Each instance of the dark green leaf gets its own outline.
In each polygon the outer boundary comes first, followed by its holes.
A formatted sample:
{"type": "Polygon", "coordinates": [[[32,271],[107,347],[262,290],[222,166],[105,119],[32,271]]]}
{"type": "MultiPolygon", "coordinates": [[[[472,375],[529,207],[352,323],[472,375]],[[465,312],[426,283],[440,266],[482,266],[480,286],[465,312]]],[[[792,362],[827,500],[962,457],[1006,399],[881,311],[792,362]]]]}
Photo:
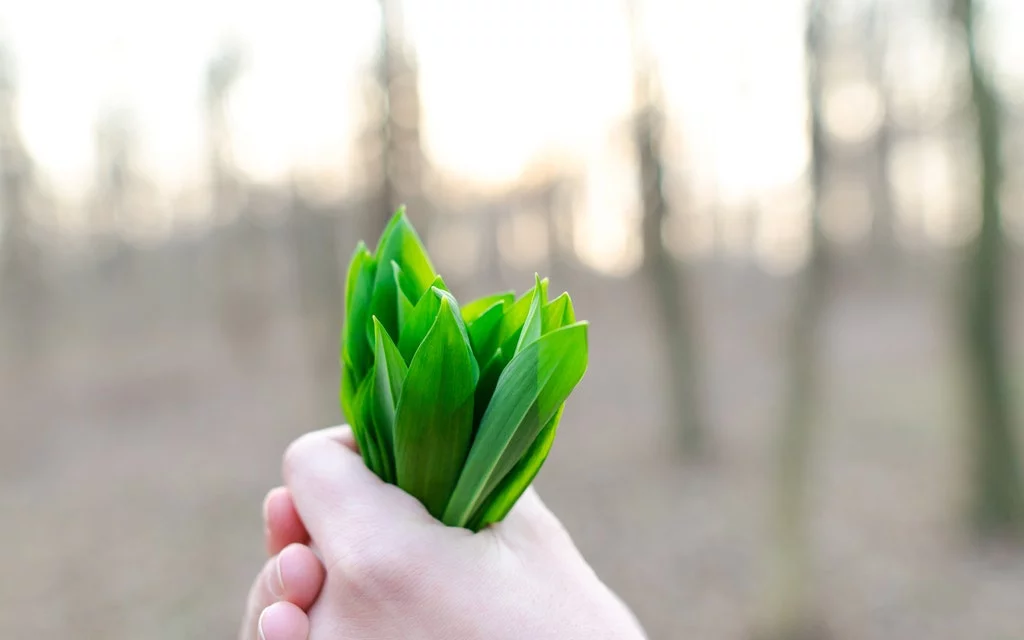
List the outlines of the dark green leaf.
{"type": "Polygon", "coordinates": [[[479,425],[483,415],[492,397],[500,376],[510,359],[500,347],[488,362],[481,370],[475,391],[474,406],[474,425],[479,425]]]}
{"type": "Polygon", "coordinates": [[[485,500],[478,511],[473,516],[469,524],[470,529],[477,531],[489,525],[503,520],[521,496],[531,484],[547,458],[555,438],[559,422],[565,405],[563,404],[556,412],[554,416],[545,426],[527,452],[511,471],[485,500]]]}
{"type": "Polygon", "coordinates": [[[467,329],[472,347],[478,363],[482,366],[486,365],[493,353],[487,351],[488,345],[496,343],[496,334],[505,312],[506,302],[498,301],[471,322],[467,323],[467,329]]]}
{"type": "Polygon", "coordinates": [[[473,445],[451,499],[444,513],[443,521],[450,526],[464,526],[487,497],[522,458],[583,376],[587,365],[587,323],[578,323],[552,332],[531,343],[515,356],[500,376],[493,396],[481,420],[473,445]]]}
{"type": "Polygon", "coordinates": [[[395,426],[395,446],[398,486],[421,501],[432,515],[440,518],[461,471],[470,447],[473,427],[474,361],[470,348],[459,328],[459,319],[447,299],[442,297],[436,320],[413,357],[398,404],[395,426]]]}

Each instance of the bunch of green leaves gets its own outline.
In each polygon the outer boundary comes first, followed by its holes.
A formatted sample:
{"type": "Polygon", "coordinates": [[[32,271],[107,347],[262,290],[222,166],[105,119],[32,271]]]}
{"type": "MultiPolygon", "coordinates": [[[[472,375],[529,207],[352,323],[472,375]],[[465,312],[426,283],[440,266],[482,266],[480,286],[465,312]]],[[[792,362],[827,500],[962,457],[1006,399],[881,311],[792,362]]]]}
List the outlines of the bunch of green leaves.
{"type": "Polygon", "coordinates": [[[361,241],[349,265],[345,296],[345,318],[342,341],[341,403],[367,466],[383,480],[396,485],[421,501],[431,514],[448,525],[477,530],[503,519],[537,474],[550,451],[566,399],[584,375],[587,365],[587,322],[577,322],[567,292],[548,300],[548,280],[537,277],[535,286],[517,299],[512,291],[490,295],[460,306],[436,271],[403,209],[398,210],[384,231],[374,254],[361,241]]]}

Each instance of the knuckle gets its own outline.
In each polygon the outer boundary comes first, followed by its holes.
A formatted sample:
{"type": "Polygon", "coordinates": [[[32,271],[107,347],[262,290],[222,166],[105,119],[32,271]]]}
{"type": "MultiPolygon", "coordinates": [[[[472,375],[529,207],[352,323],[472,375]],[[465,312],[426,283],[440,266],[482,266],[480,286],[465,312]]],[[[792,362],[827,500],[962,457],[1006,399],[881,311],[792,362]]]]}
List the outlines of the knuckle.
{"type": "Polygon", "coordinates": [[[304,434],[290,443],[286,448],[282,460],[282,466],[283,474],[286,479],[292,477],[293,474],[302,467],[301,462],[310,443],[311,434],[304,434]]]}

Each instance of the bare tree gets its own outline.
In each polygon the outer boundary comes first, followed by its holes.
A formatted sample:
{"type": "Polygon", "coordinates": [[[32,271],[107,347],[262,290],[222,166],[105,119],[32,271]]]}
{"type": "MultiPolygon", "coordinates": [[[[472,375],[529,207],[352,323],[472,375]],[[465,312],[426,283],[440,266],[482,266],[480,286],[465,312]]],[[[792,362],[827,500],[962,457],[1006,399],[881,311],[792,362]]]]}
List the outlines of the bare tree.
{"type": "Polygon", "coordinates": [[[883,267],[892,267],[899,253],[895,235],[895,213],[892,184],[888,173],[892,148],[896,132],[892,117],[892,87],[885,70],[886,55],[888,50],[888,28],[890,21],[889,4],[880,0],[873,0],[867,10],[865,24],[870,80],[875,84],[882,102],[882,118],[873,141],[873,153],[870,162],[872,171],[868,181],[871,185],[873,215],[871,229],[871,247],[883,267]]]}
{"type": "Polygon", "coordinates": [[[965,344],[972,373],[973,414],[969,422],[973,471],[972,516],[973,524],[980,535],[1017,535],[1024,531],[1024,496],[1010,389],[1007,373],[1004,322],[1006,301],[1005,240],[1002,233],[1000,190],[1003,178],[1000,105],[996,90],[978,51],[980,45],[975,0],[956,0],[954,7],[956,19],[964,33],[981,167],[980,193],[981,223],[979,234],[970,249],[964,272],[969,294],[965,302],[965,344]]]}
{"type": "Polygon", "coordinates": [[[829,282],[829,261],[821,221],[821,205],[824,177],[828,161],[821,110],[823,76],[821,68],[826,0],[812,0],[809,6],[806,34],[807,93],[810,116],[811,159],[810,178],[812,191],[810,256],[799,285],[788,342],[787,390],[775,457],[776,462],[767,585],[765,591],[765,617],[758,632],[760,637],[770,640],[801,640],[822,637],[824,633],[813,594],[810,549],[808,490],[812,459],[820,377],[818,359],[820,335],[829,282]]]}
{"type": "Polygon", "coordinates": [[[669,209],[663,188],[664,162],[661,151],[663,116],[663,108],[657,71],[641,30],[641,8],[632,0],[627,7],[631,21],[634,74],[635,108],[633,126],[633,137],[639,161],[639,184],[643,210],[642,229],[645,273],[657,306],[670,373],[668,394],[673,399],[672,414],[684,453],[693,457],[701,456],[707,446],[705,416],[701,402],[698,355],[695,340],[694,311],[688,298],[689,287],[683,265],[677,263],[665,247],[663,232],[669,209]]]}
{"type": "Polygon", "coordinates": [[[403,4],[402,0],[379,0],[381,14],[379,47],[374,68],[374,88],[369,105],[371,117],[367,145],[376,149],[378,171],[376,193],[369,204],[374,208],[369,216],[371,237],[375,237],[381,232],[394,211],[402,204],[409,204],[411,217],[419,218],[417,225],[424,229],[426,202],[421,199],[423,171],[425,166],[421,145],[418,70],[414,53],[405,32],[403,4]]]}
{"type": "Polygon", "coordinates": [[[41,333],[45,299],[42,256],[32,234],[31,198],[34,182],[32,162],[21,140],[16,114],[17,90],[14,55],[5,43],[0,40],[0,297],[4,302],[0,307],[0,319],[11,347],[3,350],[13,356],[15,364],[24,375],[30,374],[36,365],[45,340],[41,333]]]}

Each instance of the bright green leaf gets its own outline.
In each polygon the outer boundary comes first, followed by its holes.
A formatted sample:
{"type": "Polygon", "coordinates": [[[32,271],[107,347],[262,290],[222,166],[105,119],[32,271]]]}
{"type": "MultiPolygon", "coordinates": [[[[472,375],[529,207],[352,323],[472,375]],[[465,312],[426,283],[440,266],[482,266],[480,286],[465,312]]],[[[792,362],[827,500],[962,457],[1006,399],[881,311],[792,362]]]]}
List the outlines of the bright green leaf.
{"type": "Polygon", "coordinates": [[[579,323],[552,332],[530,344],[515,356],[500,376],[493,396],[481,420],[473,445],[451,499],[444,513],[443,521],[450,526],[465,526],[475,511],[481,507],[485,498],[519,462],[583,376],[587,366],[587,323],[579,323]]]}
{"type": "Polygon", "coordinates": [[[545,305],[542,311],[542,334],[546,334],[559,328],[575,323],[575,316],[571,300],[568,293],[563,293],[556,298],[545,305]]]}
{"type": "Polygon", "coordinates": [[[470,448],[473,428],[474,360],[469,346],[459,329],[458,319],[447,299],[442,297],[437,319],[417,350],[410,365],[398,406],[395,424],[395,452],[398,486],[421,501],[432,515],[439,518],[444,510],[470,448]]]}
{"type": "Polygon", "coordinates": [[[371,322],[369,313],[373,292],[373,284],[376,274],[376,265],[373,260],[368,258],[365,251],[358,251],[353,258],[348,274],[346,295],[347,303],[343,342],[343,350],[348,363],[353,368],[356,379],[362,379],[372,364],[371,347],[367,337],[365,327],[371,322]]]}
{"type": "Polygon", "coordinates": [[[441,295],[439,289],[431,287],[419,300],[412,309],[403,325],[397,342],[399,350],[406,362],[411,363],[417,349],[435,322],[441,306],[441,295]]]}
{"type": "Polygon", "coordinates": [[[554,441],[561,416],[565,405],[563,404],[556,412],[554,416],[544,427],[534,442],[522,458],[489,496],[485,500],[479,509],[470,520],[469,528],[475,531],[503,520],[521,496],[531,484],[546,460],[554,441]]]}
{"type": "Polygon", "coordinates": [[[529,310],[518,339],[514,353],[518,354],[527,346],[541,337],[542,321],[542,310],[544,291],[538,275],[536,285],[534,289],[534,295],[529,310]]]}
{"type": "Polygon", "coordinates": [[[378,320],[373,318],[375,330],[375,358],[374,371],[376,378],[374,385],[373,419],[378,440],[383,465],[389,475],[383,479],[388,482],[394,482],[394,429],[396,405],[400,396],[407,372],[407,366],[394,344],[378,320]]]}
{"type": "Polygon", "coordinates": [[[394,216],[383,234],[375,257],[378,267],[373,286],[370,314],[377,317],[393,339],[398,340],[398,289],[392,269],[387,267],[393,260],[398,264],[417,292],[426,291],[436,277],[434,269],[417,234],[408,221],[403,207],[394,216]]]}
{"type": "Polygon", "coordinates": [[[510,304],[515,300],[514,292],[510,291],[491,295],[479,298],[468,303],[461,307],[461,315],[464,322],[468,325],[472,323],[498,303],[510,304]]]}

